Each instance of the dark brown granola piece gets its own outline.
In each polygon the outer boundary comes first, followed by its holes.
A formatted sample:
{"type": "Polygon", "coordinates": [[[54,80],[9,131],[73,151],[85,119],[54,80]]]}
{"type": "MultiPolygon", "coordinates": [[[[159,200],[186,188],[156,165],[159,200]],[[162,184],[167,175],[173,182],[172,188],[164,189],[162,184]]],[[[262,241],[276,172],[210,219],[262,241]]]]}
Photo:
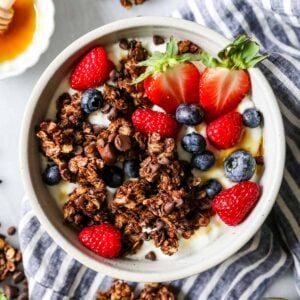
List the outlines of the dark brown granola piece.
{"type": "Polygon", "coordinates": [[[115,280],[113,284],[107,292],[101,291],[98,292],[96,296],[96,300],[134,300],[135,298],[134,294],[131,288],[126,282],[119,280],[115,280]]]}
{"type": "MultiPolygon", "coordinates": [[[[106,191],[104,183],[102,188],[94,188],[91,186],[80,186],[73,191],[69,196],[68,201],[64,205],[63,210],[64,214],[64,218],[67,223],[73,223],[79,226],[88,226],[96,224],[100,224],[109,220],[109,214],[107,206],[106,197],[106,191]]],[[[99,182],[99,187],[101,184],[99,182]]]]}
{"type": "Polygon", "coordinates": [[[134,5],[138,5],[142,4],[147,0],[120,0],[121,5],[125,7],[127,9],[133,8],[131,7],[134,5]]]}
{"type": "Polygon", "coordinates": [[[188,40],[183,40],[178,42],[178,46],[179,54],[190,53],[200,53],[202,50],[199,46],[188,40]]]}
{"type": "Polygon", "coordinates": [[[146,284],[141,294],[138,299],[141,300],[175,300],[176,298],[175,294],[169,286],[160,283],[156,283],[152,284],[146,284]]]}

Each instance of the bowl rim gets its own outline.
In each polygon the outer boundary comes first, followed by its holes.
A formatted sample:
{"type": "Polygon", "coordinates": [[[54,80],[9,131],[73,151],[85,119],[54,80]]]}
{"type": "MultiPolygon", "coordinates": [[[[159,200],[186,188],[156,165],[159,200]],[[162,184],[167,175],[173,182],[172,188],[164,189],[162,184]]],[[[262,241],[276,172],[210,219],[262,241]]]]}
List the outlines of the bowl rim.
{"type": "MultiPolygon", "coordinates": [[[[277,121],[277,129],[278,138],[282,141],[279,151],[280,158],[277,167],[278,172],[274,180],[272,196],[264,213],[251,228],[247,231],[234,243],[227,248],[222,250],[218,256],[203,263],[201,270],[196,264],[183,269],[168,271],[161,273],[157,279],[157,273],[147,272],[121,270],[109,265],[99,262],[100,268],[94,265],[89,257],[69,242],[54,226],[47,217],[40,204],[33,187],[30,175],[30,165],[28,159],[28,142],[30,134],[29,130],[34,109],[42,92],[46,86],[49,80],[59,67],[63,64],[66,59],[90,42],[102,36],[116,31],[139,27],[166,27],[184,29],[193,33],[201,32],[221,44],[226,45],[229,41],[218,33],[206,27],[190,21],[168,17],[157,17],[147,16],[124,19],[102,26],[93,30],[76,40],[58,55],[42,74],[35,86],[32,92],[24,114],[21,130],[19,149],[20,168],[24,186],[27,195],[31,206],[35,214],[43,227],[52,238],[60,247],[74,258],[84,265],[92,269],[109,276],[131,281],[148,282],[166,281],[180,279],[193,275],[217,265],[232,255],[248,242],[261,226],[272,208],[279,190],[283,174],[285,157],[285,138],[282,117],[278,105],[274,105],[273,109],[274,117],[277,121]]],[[[277,103],[275,96],[267,80],[259,69],[253,69],[250,73],[255,74],[256,78],[264,84],[265,88],[265,93],[277,103]]]]}

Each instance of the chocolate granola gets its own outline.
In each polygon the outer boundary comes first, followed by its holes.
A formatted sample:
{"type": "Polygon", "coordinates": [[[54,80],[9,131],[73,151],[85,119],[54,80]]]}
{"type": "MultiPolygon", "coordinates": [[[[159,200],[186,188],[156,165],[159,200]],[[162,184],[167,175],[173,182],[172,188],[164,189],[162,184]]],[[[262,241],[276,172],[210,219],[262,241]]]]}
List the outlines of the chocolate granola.
{"type": "MultiPolygon", "coordinates": [[[[151,106],[145,94],[143,84],[130,84],[146,69],[136,64],[148,57],[148,52],[138,40],[123,40],[120,46],[128,51],[126,57],[122,58],[120,69],[114,71],[111,75],[111,82],[103,85],[103,92],[104,104],[101,109],[102,113],[107,114],[111,122],[106,129],[88,122],[88,115],[83,112],[80,105],[80,92],[72,95],[65,93],[57,100],[57,112],[55,121],[44,121],[38,126],[36,135],[40,140],[40,147],[43,154],[59,167],[60,174],[63,180],[76,183],[78,185],[68,197],[68,201],[63,206],[64,223],[73,224],[79,228],[105,222],[113,224],[122,231],[122,251],[123,255],[136,252],[142,245],[144,241],[153,240],[156,247],[160,248],[166,255],[172,255],[178,250],[180,237],[190,238],[199,227],[207,225],[212,214],[211,201],[204,192],[199,178],[195,178],[191,172],[191,166],[187,162],[179,160],[177,150],[177,141],[173,138],[164,138],[157,133],[144,135],[136,130],[133,125],[131,119],[132,112],[138,107],[147,107],[151,106]],[[126,160],[140,160],[139,178],[134,180],[126,180],[116,191],[110,200],[106,184],[102,174],[104,167],[122,163],[126,160]]],[[[187,41],[181,41],[178,46],[182,53],[188,51],[200,51],[197,46],[187,41]]],[[[149,288],[140,299],[149,299],[153,289],[149,288]]]]}
{"type": "Polygon", "coordinates": [[[162,284],[160,283],[146,284],[140,294],[140,295],[136,296],[133,291],[129,284],[120,280],[115,280],[111,287],[107,292],[99,291],[96,296],[96,300],[107,300],[111,299],[116,300],[136,300],[134,299],[141,300],[176,300],[176,295],[168,285],[162,284]]]}

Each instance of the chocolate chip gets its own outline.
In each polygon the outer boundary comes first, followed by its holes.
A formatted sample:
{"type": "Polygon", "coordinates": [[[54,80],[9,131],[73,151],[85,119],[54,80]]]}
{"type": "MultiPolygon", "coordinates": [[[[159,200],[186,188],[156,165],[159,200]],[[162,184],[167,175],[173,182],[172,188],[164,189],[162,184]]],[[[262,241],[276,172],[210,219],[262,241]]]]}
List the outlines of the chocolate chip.
{"type": "Polygon", "coordinates": [[[115,138],[114,143],[115,146],[119,151],[124,152],[125,152],[131,148],[131,141],[129,136],[125,135],[118,134],[115,138]]]}
{"type": "Polygon", "coordinates": [[[3,291],[6,296],[8,299],[12,299],[16,298],[19,294],[19,289],[15,286],[9,285],[7,284],[3,286],[3,291]]]}
{"type": "Polygon", "coordinates": [[[17,271],[12,275],[12,279],[15,284],[17,284],[24,280],[25,276],[23,272],[21,271],[17,271]]]}
{"type": "Polygon", "coordinates": [[[124,38],[120,40],[119,43],[119,47],[124,50],[128,50],[129,46],[128,40],[124,38]]]}
{"type": "Polygon", "coordinates": [[[16,227],[12,226],[7,229],[7,234],[10,235],[14,235],[16,232],[16,227]]]}
{"type": "Polygon", "coordinates": [[[154,261],[156,260],[156,256],[154,252],[152,251],[149,252],[149,253],[145,255],[145,258],[149,260],[154,261]]]}
{"type": "Polygon", "coordinates": [[[158,35],[154,35],[153,38],[153,43],[156,45],[164,44],[165,42],[164,38],[158,35]]]}
{"type": "Polygon", "coordinates": [[[103,147],[102,148],[99,144],[97,148],[101,156],[101,157],[105,163],[109,165],[114,164],[116,160],[116,156],[115,151],[112,145],[110,144],[108,144],[103,147]]]}

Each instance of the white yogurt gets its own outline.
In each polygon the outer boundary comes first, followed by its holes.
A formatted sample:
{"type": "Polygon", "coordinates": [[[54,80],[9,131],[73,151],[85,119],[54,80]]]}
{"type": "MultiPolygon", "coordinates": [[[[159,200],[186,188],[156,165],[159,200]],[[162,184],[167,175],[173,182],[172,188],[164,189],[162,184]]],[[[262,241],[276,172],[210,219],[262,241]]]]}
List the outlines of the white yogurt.
{"type": "MultiPolygon", "coordinates": [[[[154,250],[158,259],[162,260],[173,260],[178,258],[178,256],[186,256],[211,243],[220,236],[227,226],[216,216],[214,216],[207,227],[202,227],[188,240],[181,238],[179,242],[179,251],[172,256],[165,255],[158,249],[154,246],[153,241],[145,242],[137,254],[131,256],[132,259],[143,260],[145,256],[150,250],[154,250]]],[[[217,158],[217,163],[209,170],[204,172],[194,169],[192,171],[194,176],[198,176],[204,181],[210,178],[215,178],[219,180],[225,189],[233,185],[225,176],[222,162],[230,153],[236,149],[244,149],[250,152],[254,156],[258,153],[261,146],[263,134],[261,127],[252,129],[246,128],[244,134],[243,138],[237,146],[231,149],[219,151],[209,144],[207,148],[213,152],[217,158]]],[[[77,184],[62,181],[54,186],[48,187],[51,194],[59,207],[62,208],[63,204],[67,201],[69,195],[77,186],[77,184]]],[[[50,104],[46,119],[54,119],[56,112],[56,101],[61,94],[65,92],[74,93],[75,91],[70,88],[69,83],[69,73],[58,87],[50,104]]],[[[180,159],[190,161],[191,155],[182,148],[180,142],[182,136],[193,131],[198,132],[205,136],[206,125],[202,124],[198,127],[183,127],[178,137],[177,149],[180,159]]],[[[118,66],[120,58],[126,56],[127,52],[119,48],[117,43],[106,48],[110,59],[118,66]]],[[[100,111],[96,111],[90,115],[88,119],[90,123],[104,127],[108,127],[110,122],[105,114],[100,111]]],[[[153,45],[152,38],[139,38],[142,43],[150,52],[157,51],[164,52],[165,48],[165,44],[157,46],[153,45]]],[[[247,108],[255,106],[249,97],[245,97],[236,110],[242,112],[247,108]]],[[[116,190],[117,189],[107,188],[108,196],[110,202],[116,190]]],[[[251,180],[259,181],[260,174],[256,173],[251,180]]],[[[202,63],[194,63],[200,70],[204,69],[202,63]]],[[[46,160],[43,156],[41,160],[44,168],[46,164],[46,160]]],[[[157,106],[153,108],[158,111],[163,111],[157,106]]],[[[103,89],[99,86],[99,90],[103,89]]]]}

